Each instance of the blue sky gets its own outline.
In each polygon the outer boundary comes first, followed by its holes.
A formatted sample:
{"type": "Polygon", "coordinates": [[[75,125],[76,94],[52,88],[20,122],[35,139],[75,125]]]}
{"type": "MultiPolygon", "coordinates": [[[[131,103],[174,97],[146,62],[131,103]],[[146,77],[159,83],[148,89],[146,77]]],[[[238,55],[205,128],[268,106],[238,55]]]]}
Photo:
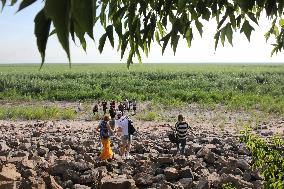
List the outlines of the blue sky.
{"type": "MultiPolygon", "coordinates": [[[[264,15],[259,27],[255,26],[256,30],[251,37],[251,42],[249,43],[244,35],[234,33],[233,47],[227,42],[223,48],[220,44],[215,53],[214,46],[214,35],[217,25],[213,22],[208,23],[204,21],[204,31],[203,38],[200,37],[197,31],[194,31],[194,40],[191,48],[187,47],[186,41],[180,41],[175,57],[169,44],[163,56],[162,57],[161,48],[156,44],[152,46],[151,51],[148,58],[144,56],[142,62],[163,63],[188,63],[193,63],[200,62],[205,63],[214,62],[218,63],[235,62],[251,62],[255,63],[270,62],[282,63],[284,59],[284,53],[279,53],[271,58],[270,53],[272,49],[270,45],[273,41],[265,42],[264,34],[269,28],[270,21],[266,21],[264,15]]],[[[39,1],[38,2],[16,14],[17,7],[5,7],[0,17],[0,63],[38,63],[42,60],[37,50],[36,41],[34,34],[34,17],[44,4],[39,1]]],[[[108,40],[103,53],[100,55],[97,49],[98,40],[103,31],[102,27],[96,27],[94,30],[96,41],[88,40],[87,54],[77,45],[70,41],[71,47],[71,58],[73,63],[112,63],[125,62],[125,59],[120,60],[120,53],[111,47],[108,40]]],[[[61,47],[54,34],[48,41],[46,56],[46,62],[51,63],[65,63],[68,61],[65,53],[61,47]]]]}

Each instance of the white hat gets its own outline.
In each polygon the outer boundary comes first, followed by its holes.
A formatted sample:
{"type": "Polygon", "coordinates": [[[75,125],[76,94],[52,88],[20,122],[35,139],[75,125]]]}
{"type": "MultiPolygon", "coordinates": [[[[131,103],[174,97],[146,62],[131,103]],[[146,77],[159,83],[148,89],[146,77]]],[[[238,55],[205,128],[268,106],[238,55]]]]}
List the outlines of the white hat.
{"type": "Polygon", "coordinates": [[[118,115],[122,115],[122,112],[121,111],[117,111],[116,114],[118,115]]]}

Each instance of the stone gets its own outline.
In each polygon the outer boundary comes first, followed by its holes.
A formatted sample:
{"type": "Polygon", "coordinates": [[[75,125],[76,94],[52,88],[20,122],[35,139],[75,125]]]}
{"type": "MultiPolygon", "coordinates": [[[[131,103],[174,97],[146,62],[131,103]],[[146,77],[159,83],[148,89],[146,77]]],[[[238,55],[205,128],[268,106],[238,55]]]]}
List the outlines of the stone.
{"type": "Polygon", "coordinates": [[[91,189],[91,187],[83,185],[77,184],[76,183],[73,187],[73,189],[91,189]]]}
{"type": "Polygon", "coordinates": [[[209,183],[207,179],[205,177],[201,177],[198,182],[197,187],[196,185],[196,189],[210,189],[209,183]]]}
{"type": "Polygon", "coordinates": [[[244,171],[251,169],[250,168],[250,166],[247,161],[243,159],[241,159],[237,160],[237,164],[236,162],[237,167],[244,171]]]}
{"type": "Polygon", "coordinates": [[[214,188],[219,188],[220,186],[221,179],[219,174],[215,172],[211,173],[208,177],[208,182],[211,184],[209,185],[216,187],[214,188]]]}
{"type": "Polygon", "coordinates": [[[64,189],[55,181],[54,177],[47,174],[45,174],[44,181],[47,187],[47,188],[54,189],[64,189]]]}
{"type": "Polygon", "coordinates": [[[7,151],[11,150],[10,149],[10,148],[6,143],[5,141],[0,141],[0,151],[4,151],[2,152],[7,151]]]}
{"type": "Polygon", "coordinates": [[[231,174],[227,174],[223,173],[221,176],[221,183],[220,183],[221,185],[227,183],[231,182],[232,184],[238,188],[243,188],[247,187],[249,188],[253,188],[253,184],[249,182],[242,180],[243,179],[239,176],[235,176],[231,174]]]}
{"type": "Polygon", "coordinates": [[[16,181],[20,179],[21,178],[21,174],[17,172],[16,166],[13,164],[7,164],[2,167],[2,171],[0,173],[0,181],[16,181]]]}
{"type": "Polygon", "coordinates": [[[179,181],[183,187],[183,188],[187,189],[192,188],[193,180],[192,178],[183,178],[179,180],[179,181]]]}
{"type": "Polygon", "coordinates": [[[174,163],[174,159],[171,157],[158,157],[157,160],[158,163],[161,164],[173,164],[174,163]]]}
{"type": "Polygon", "coordinates": [[[179,174],[180,178],[190,178],[194,179],[194,176],[192,171],[190,167],[188,166],[186,167],[180,169],[182,170],[179,170],[179,174]]]}
{"type": "Polygon", "coordinates": [[[132,179],[127,179],[125,174],[121,176],[111,178],[109,177],[103,177],[101,181],[101,189],[132,189],[136,189],[135,181],[132,179]]]}
{"type": "Polygon", "coordinates": [[[179,174],[177,170],[175,168],[171,167],[168,167],[164,169],[164,173],[166,177],[166,178],[168,181],[177,180],[179,178],[179,174]]]}
{"type": "Polygon", "coordinates": [[[0,189],[16,189],[16,182],[12,181],[0,181],[0,189]]]}

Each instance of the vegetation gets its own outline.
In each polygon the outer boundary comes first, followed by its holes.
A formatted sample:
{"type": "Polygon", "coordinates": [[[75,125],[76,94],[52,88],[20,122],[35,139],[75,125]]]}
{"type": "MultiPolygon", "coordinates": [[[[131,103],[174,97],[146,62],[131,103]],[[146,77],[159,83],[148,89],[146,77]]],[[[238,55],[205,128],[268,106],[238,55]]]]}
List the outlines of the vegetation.
{"type": "MultiPolygon", "coordinates": [[[[101,53],[108,38],[113,48],[116,35],[118,39],[118,48],[121,52],[121,57],[123,57],[127,48],[129,47],[127,64],[130,65],[133,61],[135,55],[141,63],[141,54],[142,50],[147,56],[150,50],[151,44],[154,40],[162,47],[162,54],[169,43],[175,53],[180,38],[186,39],[189,47],[190,47],[197,30],[202,37],[203,27],[206,21],[216,20],[215,48],[217,47],[220,40],[223,45],[226,39],[233,46],[233,33],[238,32],[243,33],[250,41],[250,37],[262,14],[265,14],[271,21],[271,27],[265,35],[266,40],[273,35],[275,39],[273,46],[272,54],[282,50],[284,46],[284,20],[282,19],[284,3],[282,0],[263,0],[259,1],[253,0],[194,0],[190,1],[182,0],[134,0],[130,1],[122,0],[59,0],[45,0],[42,10],[39,11],[35,19],[35,33],[37,40],[37,45],[42,57],[42,62],[44,62],[46,46],[49,36],[55,33],[58,38],[70,61],[69,38],[70,34],[74,42],[78,38],[84,50],[86,47],[85,34],[94,40],[94,27],[102,26],[105,30],[100,39],[98,48],[101,53]],[[51,31],[51,23],[56,29],[51,31]]],[[[21,1],[19,11],[33,4],[37,0],[11,0],[9,5],[14,5],[21,1]]],[[[1,0],[3,8],[7,0],[1,0]]]]}
{"type": "Polygon", "coordinates": [[[236,187],[231,183],[227,183],[222,185],[222,189],[236,189],[236,187]]]}
{"type": "Polygon", "coordinates": [[[258,109],[270,113],[284,114],[284,65],[201,65],[179,64],[169,64],[166,66],[158,64],[140,65],[135,65],[129,70],[125,70],[124,65],[114,64],[107,65],[75,65],[75,69],[70,70],[61,65],[46,65],[43,70],[39,71],[37,65],[8,65],[0,65],[0,99],[5,100],[17,100],[21,99],[30,100],[32,99],[58,101],[65,100],[69,101],[86,100],[98,100],[105,99],[109,100],[113,99],[119,101],[126,97],[140,101],[151,101],[157,104],[163,104],[169,106],[179,106],[186,103],[195,103],[209,105],[221,104],[231,108],[254,109],[258,109]]]}
{"type": "Polygon", "coordinates": [[[0,120],[10,119],[14,120],[18,119],[29,120],[38,120],[59,119],[74,119],[76,115],[75,114],[74,110],[73,110],[69,108],[65,109],[54,107],[48,107],[28,106],[21,106],[19,107],[0,107],[0,120]]]}
{"type": "Polygon", "coordinates": [[[264,187],[268,189],[275,189],[284,188],[284,156],[283,158],[284,150],[283,148],[284,144],[284,140],[277,136],[274,136],[270,141],[266,141],[262,138],[259,137],[251,132],[251,129],[247,129],[242,132],[241,142],[245,142],[247,149],[251,151],[253,159],[253,164],[254,168],[259,170],[265,181],[266,181],[264,187]]]}

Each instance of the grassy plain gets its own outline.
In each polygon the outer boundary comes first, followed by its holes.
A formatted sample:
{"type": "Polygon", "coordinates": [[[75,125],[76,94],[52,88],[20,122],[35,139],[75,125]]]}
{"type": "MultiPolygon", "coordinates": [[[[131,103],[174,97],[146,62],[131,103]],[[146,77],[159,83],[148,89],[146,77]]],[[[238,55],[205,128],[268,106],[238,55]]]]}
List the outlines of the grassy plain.
{"type": "Polygon", "coordinates": [[[71,70],[68,64],[45,64],[41,71],[38,64],[16,64],[14,65],[0,65],[0,100],[12,101],[23,100],[72,101],[82,100],[89,101],[105,99],[109,100],[113,99],[119,101],[126,97],[140,101],[148,101],[173,107],[180,106],[184,104],[195,103],[203,105],[213,106],[219,104],[236,109],[257,109],[269,113],[284,114],[284,65],[278,64],[141,64],[133,64],[128,70],[125,64],[72,64],[71,70]]]}

